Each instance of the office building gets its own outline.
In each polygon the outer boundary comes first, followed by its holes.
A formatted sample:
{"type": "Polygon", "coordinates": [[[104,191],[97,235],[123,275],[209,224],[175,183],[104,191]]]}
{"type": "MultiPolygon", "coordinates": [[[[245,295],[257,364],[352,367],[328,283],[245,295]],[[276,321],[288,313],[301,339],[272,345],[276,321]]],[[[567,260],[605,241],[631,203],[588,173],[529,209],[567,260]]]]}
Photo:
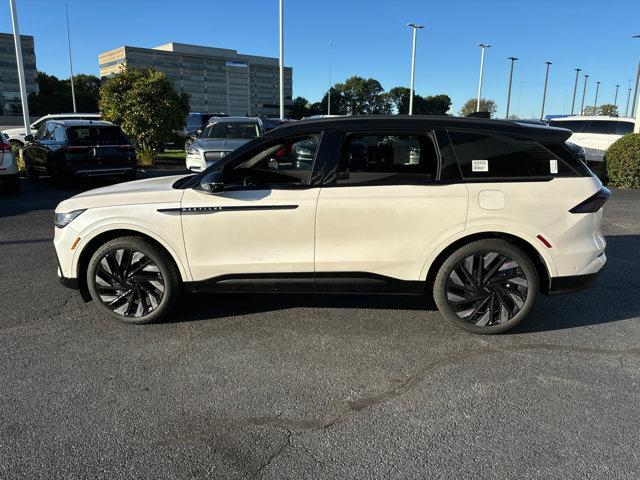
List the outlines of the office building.
{"type": "MultiPolygon", "coordinates": [[[[176,91],[188,93],[191,97],[191,111],[209,113],[224,113],[231,115],[269,116],[274,117],[279,115],[279,78],[278,59],[274,58],[240,54],[234,50],[174,43],[170,43],[153,48],[144,48],[123,46],[99,55],[100,76],[105,77],[121,70],[126,65],[137,68],[152,67],[165,73],[174,83],[176,91]]],[[[284,84],[286,109],[290,105],[292,96],[292,69],[286,66],[284,84]]]]}
{"type": "MultiPolygon", "coordinates": [[[[0,33],[0,116],[18,116],[22,114],[22,110],[20,94],[20,89],[16,59],[16,52],[13,33],[0,33]]],[[[21,41],[27,93],[37,93],[39,90],[37,80],[36,60],[34,46],[34,37],[21,34],[21,41]]]]}

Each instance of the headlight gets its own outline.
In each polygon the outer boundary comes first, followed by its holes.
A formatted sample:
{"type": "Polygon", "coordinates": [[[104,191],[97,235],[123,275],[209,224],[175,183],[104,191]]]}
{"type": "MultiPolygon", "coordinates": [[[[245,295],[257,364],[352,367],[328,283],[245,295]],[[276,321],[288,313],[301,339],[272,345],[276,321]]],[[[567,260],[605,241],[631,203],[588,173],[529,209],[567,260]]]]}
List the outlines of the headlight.
{"type": "Polygon", "coordinates": [[[199,155],[199,153],[198,149],[193,147],[189,147],[187,150],[187,155],[199,155]]]}
{"type": "Polygon", "coordinates": [[[204,156],[206,161],[216,161],[221,159],[225,156],[226,156],[228,152],[222,151],[212,151],[208,152],[205,152],[204,156]]]}
{"type": "Polygon", "coordinates": [[[73,221],[77,217],[87,209],[81,209],[65,213],[55,213],[55,218],[54,222],[55,226],[59,228],[63,228],[73,221]]]}

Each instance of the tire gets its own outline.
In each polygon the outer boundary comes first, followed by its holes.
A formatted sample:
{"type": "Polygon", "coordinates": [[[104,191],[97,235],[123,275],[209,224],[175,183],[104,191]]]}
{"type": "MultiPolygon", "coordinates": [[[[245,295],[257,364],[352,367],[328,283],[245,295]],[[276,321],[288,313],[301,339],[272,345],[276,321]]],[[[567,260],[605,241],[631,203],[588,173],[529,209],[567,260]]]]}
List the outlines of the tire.
{"type": "Polygon", "coordinates": [[[92,298],[103,312],[124,323],[133,324],[143,324],[155,322],[166,317],[178,302],[182,288],[179,271],[166,252],[139,237],[129,236],[111,240],[96,250],[90,259],[86,273],[87,285],[92,298]]]}
{"type": "Polygon", "coordinates": [[[435,278],[433,290],[434,301],[442,315],[457,327],[466,331],[479,334],[495,334],[504,332],[514,327],[526,317],[534,305],[539,286],[538,274],[532,261],[527,254],[509,242],[499,239],[484,239],[472,242],[459,248],[444,261],[435,278]]]}

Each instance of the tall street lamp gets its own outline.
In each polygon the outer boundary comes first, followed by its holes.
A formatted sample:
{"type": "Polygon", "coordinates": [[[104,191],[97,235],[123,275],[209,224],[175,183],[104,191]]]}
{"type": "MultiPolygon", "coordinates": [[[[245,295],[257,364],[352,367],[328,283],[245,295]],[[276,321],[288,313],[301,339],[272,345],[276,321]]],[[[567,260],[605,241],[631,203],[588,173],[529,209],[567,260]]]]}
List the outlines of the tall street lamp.
{"type": "Polygon", "coordinates": [[[66,25],[67,27],[68,52],[69,59],[70,75],[71,88],[73,108],[73,112],[77,113],[76,101],[74,83],[74,78],[72,60],[71,48],[70,31],[69,22],[68,7],[67,0],[65,0],[66,25]]]}
{"type": "Polygon", "coordinates": [[[283,31],[283,0],[279,0],[279,109],[280,119],[284,121],[284,60],[283,31]]]}
{"type": "Polygon", "coordinates": [[[23,118],[26,135],[30,135],[31,133],[28,104],[23,61],[22,51],[17,12],[15,0],[9,0],[12,19],[14,37],[14,41],[16,53],[17,69],[19,84],[21,99],[23,118]]]}
{"type": "Polygon", "coordinates": [[[505,118],[508,119],[509,117],[510,103],[511,99],[512,83],[513,78],[514,64],[518,59],[519,58],[513,57],[509,57],[509,60],[511,60],[508,88],[508,92],[505,118]]]}
{"type": "Polygon", "coordinates": [[[549,75],[550,66],[552,62],[547,61],[545,62],[546,66],[546,73],[544,87],[542,103],[541,114],[540,119],[544,119],[544,114],[546,98],[547,90],[549,75]]]}
{"type": "Polygon", "coordinates": [[[477,97],[476,112],[480,112],[480,107],[482,87],[483,81],[484,66],[485,58],[485,50],[492,46],[488,44],[478,44],[479,47],[481,47],[482,51],[481,55],[480,74],[477,97]]]}
{"type": "Polygon", "coordinates": [[[407,26],[413,29],[412,49],[411,72],[410,89],[409,106],[409,110],[408,114],[411,115],[413,114],[414,84],[415,68],[416,40],[417,42],[417,30],[424,28],[422,25],[411,23],[407,23],[407,26]]]}
{"type": "Polygon", "coordinates": [[[332,85],[331,81],[332,77],[332,48],[334,44],[330,42],[329,47],[329,86],[327,102],[327,115],[331,115],[331,97],[332,85]]]}
{"type": "Polygon", "coordinates": [[[617,83],[616,87],[614,99],[614,104],[617,108],[617,101],[619,89],[620,85],[618,84],[617,83]]]}
{"type": "Polygon", "coordinates": [[[599,89],[600,81],[597,81],[596,84],[596,89],[594,101],[593,115],[597,115],[597,104],[599,89]]]}
{"type": "MultiPolygon", "coordinates": [[[[635,85],[635,89],[633,95],[633,99],[631,111],[631,116],[633,117],[635,111],[639,116],[640,114],[640,109],[639,107],[636,112],[636,105],[638,100],[638,92],[640,80],[640,62],[639,60],[638,65],[636,78],[635,85]]],[[[634,132],[640,133],[640,125],[638,120],[636,120],[636,124],[634,132]]],[[[635,35],[631,38],[640,39],[640,35],[635,35]]]]}
{"type": "Polygon", "coordinates": [[[584,115],[584,106],[586,93],[587,83],[589,76],[590,75],[585,74],[584,77],[584,84],[582,97],[580,114],[583,115],[584,115]]]}
{"type": "Polygon", "coordinates": [[[575,103],[577,91],[579,72],[582,70],[579,68],[575,68],[576,74],[574,86],[573,97],[571,110],[571,114],[573,117],[574,113],[575,103]]]}

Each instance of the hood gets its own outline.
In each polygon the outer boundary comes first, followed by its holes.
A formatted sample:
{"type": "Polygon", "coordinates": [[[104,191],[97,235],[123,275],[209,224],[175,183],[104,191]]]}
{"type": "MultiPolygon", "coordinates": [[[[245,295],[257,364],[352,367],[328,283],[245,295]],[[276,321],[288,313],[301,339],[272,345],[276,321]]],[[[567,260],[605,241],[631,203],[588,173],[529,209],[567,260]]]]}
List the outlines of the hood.
{"type": "Polygon", "coordinates": [[[18,128],[2,129],[2,132],[10,136],[15,136],[19,135],[23,136],[26,135],[26,131],[24,127],[20,128],[18,128]]]}
{"type": "Polygon", "coordinates": [[[174,189],[173,184],[179,179],[188,175],[176,175],[121,183],[87,191],[65,200],[58,205],[56,212],[63,213],[79,209],[124,205],[130,205],[150,203],[165,203],[180,202],[184,189],[174,189]]]}
{"type": "Polygon", "coordinates": [[[228,139],[202,138],[195,141],[190,147],[201,149],[203,151],[222,151],[231,152],[252,140],[253,139],[228,139]]]}

